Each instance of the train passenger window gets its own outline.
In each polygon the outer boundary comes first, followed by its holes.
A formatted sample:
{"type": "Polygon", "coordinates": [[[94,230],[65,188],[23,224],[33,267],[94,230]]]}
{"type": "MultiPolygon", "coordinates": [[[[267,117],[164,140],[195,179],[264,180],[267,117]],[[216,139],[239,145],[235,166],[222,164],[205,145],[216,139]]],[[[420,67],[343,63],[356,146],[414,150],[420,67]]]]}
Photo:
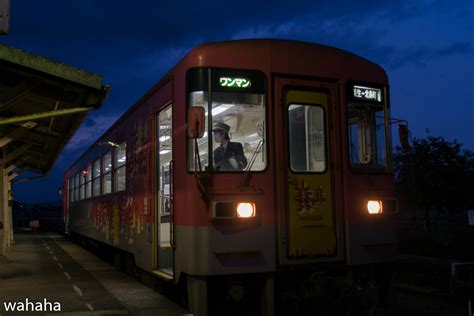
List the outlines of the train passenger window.
{"type": "Polygon", "coordinates": [[[82,200],[84,199],[85,195],[85,175],[84,175],[81,170],[79,173],[80,179],[80,194],[79,199],[82,200]]]}
{"type": "Polygon", "coordinates": [[[94,197],[99,196],[101,192],[100,189],[100,176],[101,174],[100,161],[101,163],[100,158],[96,160],[95,160],[93,164],[93,195],[94,197]]]}
{"type": "Polygon", "coordinates": [[[90,164],[88,164],[85,175],[85,197],[86,199],[91,197],[92,195],[92,165],[90,164]]]}
{"type": "Polygon", "coordinates": [[[79,182],[79,178],[80,176],[78,172],[74,177],[74,199],[75,201],[79,201],[79,191],[80,187],[79,182]]]}
{"type": "Polygon", "coordinates": [[[115,192],[122,191],[126,189],[126,142],[119,144],[115,149],[114,158],[114,174],[115,192]]]}
{"type": "Polygon", "coordinates": [[[112,168],[112,160],[111,153],[110,151],[104,155],[102,159],[102,173],[103,171],[102,178],[102,192],[103,194],[107,194],[112,192],[112,178],[111,174],[112,168]]]}
{"type": "Polygon", "coordinates": [[[288,109],[288,121],[290,166],[293,171],[298,172],[324,172],[326,169],[326,149],[325,119],[323,107],[318,105],[309,105],[291,104],[288,109]]]}
{"type": "Polygon", "coordinates": [[[69,204],[75,202],[74,197],[74,177],[70,177],[68,181],[69,195],[69,204]]]}
{"type": "Polygon", "coordinates": [[[348,104],[348,123],[350,162],[353,167],[360,168],[367,167],[385,170],[387,166],[387,156],[385,136],[386,129],[385,124],[384,104],[371,105],[361,104],[348,104]]]}

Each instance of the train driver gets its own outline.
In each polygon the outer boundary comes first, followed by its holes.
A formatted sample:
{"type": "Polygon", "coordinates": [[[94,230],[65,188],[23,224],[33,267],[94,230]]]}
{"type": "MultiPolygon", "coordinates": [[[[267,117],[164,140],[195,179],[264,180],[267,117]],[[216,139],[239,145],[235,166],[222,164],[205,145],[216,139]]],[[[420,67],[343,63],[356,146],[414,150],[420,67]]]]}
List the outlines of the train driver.
{"type": "Polygon", "coordinates": [[[244,154],[242,144],[238,142],[231,142],[229,135],[230,126],[221,122],[215,124],[213,130],[212,128],[214,142],[219,145],[213,152],[214,165],[216,170],[225,171],[236,171],[243,170],[247,165],[247,160],[244,154]]]}

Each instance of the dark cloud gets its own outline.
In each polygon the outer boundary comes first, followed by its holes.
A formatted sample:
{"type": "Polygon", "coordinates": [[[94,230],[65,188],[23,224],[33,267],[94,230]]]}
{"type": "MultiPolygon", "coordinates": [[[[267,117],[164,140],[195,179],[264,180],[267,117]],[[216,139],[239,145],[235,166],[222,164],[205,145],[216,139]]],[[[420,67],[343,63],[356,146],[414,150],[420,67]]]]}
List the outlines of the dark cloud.
{"type": "Polygon", "coordinates": [[[385,62],[392,68],[397,68],[402,67],[408,64],[413,64],[417,66],[424,67],[429,63],[434,62],[436,59],[453,55],[461,54],[472,55],[473,51],[473,47],[471,43],[467,42],[458,42],[436,49],[432,49],[425,47],[417,47],[401,51],[394,52],[394,50],[389,54],[385,54],[385,62]]]}
{"type": "Polygon", "coordinates": [[[473,47],[472,43],[468,42],[457,42],[459,43],[455,43],[434,51],[432,55],[434,57],[443,57],[452,55],[457,54],[472,54],[473,52],[473,47]]]}

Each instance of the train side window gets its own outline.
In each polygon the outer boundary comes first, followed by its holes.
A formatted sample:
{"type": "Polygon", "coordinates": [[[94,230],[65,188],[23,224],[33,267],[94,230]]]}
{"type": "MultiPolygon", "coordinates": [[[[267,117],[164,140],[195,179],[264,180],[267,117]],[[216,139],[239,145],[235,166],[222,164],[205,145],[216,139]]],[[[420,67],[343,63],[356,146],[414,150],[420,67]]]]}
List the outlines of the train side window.
{"type": "Polygon", "coordinates": [[[114,178],[115,192],[122,191],[126,189],[126,142],[119,144],[115,149],[114,156],[114,178]]]}
{"type": "Polygon", "coordinates": [[[85,197],[86,199],[91,197],[92,195],[92,165],[89,163],[88,163],[85,174],[85,197]]]}
{"type": "Polygon", "coordinates": [[[74,199],[76,202],[79,201],[79,191],[80,187],[79,186],[79,173],[78,173],[74,175],[74,199]]]}
{"type": "Polygon", "coordinates": [[[101,163],[100,158],[96,160],[95,160],[93,164],[93,197],[100,196],[101,191],[100,188],[101,188],[100,183],[101,168],[100,163],[101,163]]]}
{"type": "Polygon", "coordinates": [[[68,180],[68,184],[69,192],[68,191],[69,196],[68,201],[69,199],[69,204],[73,203],[74,201],[74,177],[70,177],[68,180]]]}
{"type": "Polygon", "coordinates": [[[326,169],[326,154],[325,150],[326,146],[325,120],[323,107],[319,105],[309,105],[291,104],[288,109],[289,139],[289,144],[290,166],[292,171],[299,172],[324,172],[326,169]]]}
{"type": "Polygon", "coordinates": [[[85,175],[84,175],[81,170],[79,173],[80,179],[80,194],[79,199],[82,200],[84,199],[85,195],[85,175]]]}
{"type": "Polygon", "coordinates": [[[102,192],[103,194],[107,194],[112,192],[112,175],[111,177],[112,169],[112,156],[110,151],[103,156],[102,163],[102,192]]]}

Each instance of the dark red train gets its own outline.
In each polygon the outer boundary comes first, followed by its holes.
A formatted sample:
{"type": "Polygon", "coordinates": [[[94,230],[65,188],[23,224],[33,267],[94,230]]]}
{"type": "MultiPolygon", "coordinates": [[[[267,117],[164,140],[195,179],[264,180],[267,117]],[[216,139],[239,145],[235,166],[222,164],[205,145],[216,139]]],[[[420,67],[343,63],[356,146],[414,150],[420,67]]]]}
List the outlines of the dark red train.
{"type": "Polygon", "coordinates": [[[212,313],[214,302],[221,300],[254,300],[268,314],[274,313],[274,290],[282,276],[290,271],[311,271],[336,268],[351,276],[358,271],[371,271],[392,262],[397,255],[393,225],[394,215],[397,211],[392,165],[390,113],[387,74],[377,64],[348,52],[327,46],[295,41],[258,39],[203,44],[193,49],[165,76],[133,106],[65,172],[64,215],[67,231],[109,244],[133,254],[137,267],[186,289],[190,310],[199,315],[212,313]]]}

